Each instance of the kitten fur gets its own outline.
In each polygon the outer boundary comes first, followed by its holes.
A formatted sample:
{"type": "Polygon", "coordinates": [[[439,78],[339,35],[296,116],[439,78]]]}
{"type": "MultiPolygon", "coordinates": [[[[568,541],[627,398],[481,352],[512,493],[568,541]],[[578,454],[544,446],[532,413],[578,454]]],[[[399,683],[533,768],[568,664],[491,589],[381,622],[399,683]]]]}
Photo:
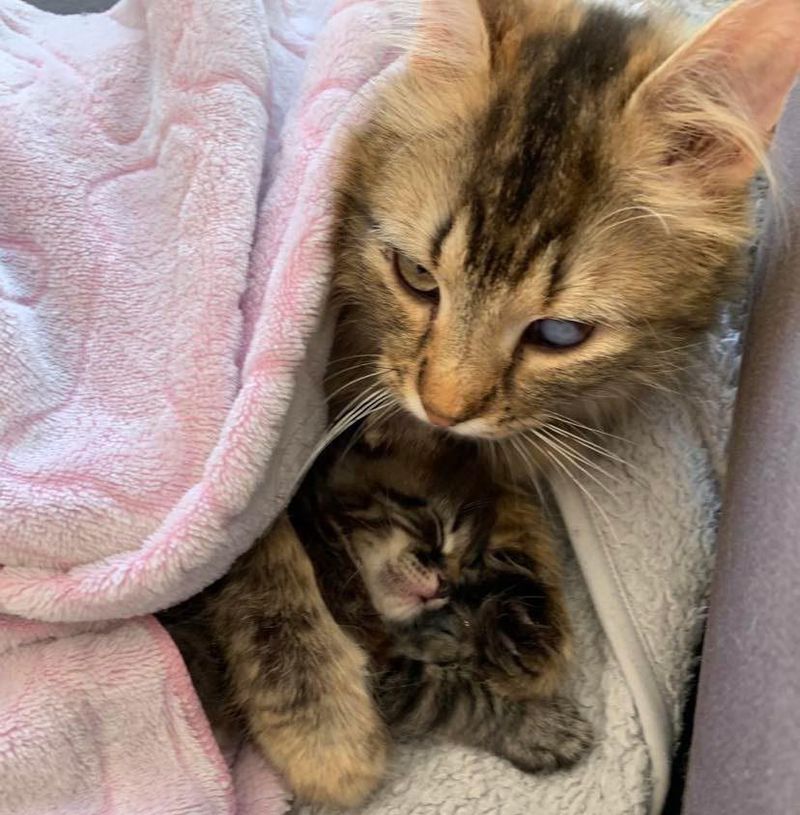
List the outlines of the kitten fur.
{"type": "MultiPolygon", "coordinates": [[[[664,388],[685,365],[685,358],[739,280],[741,248],[751,232],[748,188],[800,65],[799,0],[741,0],[686,41],[678,27],[658,19],[565,0],[421,0],[407,70],[372,103],[367,121],[343,147],[339,197],[333,234],[334,294],[340,317],[332,364],[337,431],[369,414],[409,454],[419,454],[442,427],[473,444],[492,491],[507,540],[530,540],[541,520],[536,512],[513,513],[508,509],[533,457],[577,479],[598,443],[583,437],[584,429],[610,423],[642,388],[664,388]],[[560,351],[543,345],[529,329],[542,319],[570,320],[586,328],[585,341],[560,351]],[[426,284],[424,294],[403,282],[405,270],[426,284]]],[[[367,655],[351,631],[336,624],[290,518],[285,514],[232,570],[209,610],[236,708],[251,736],[301,797],[326,804],[355,805],[378,784],[385,770],[387,729],[370,693],[367,655]]]]}
{"type": "Polygon", "coordinates": [[[414,449],[390,439],[381,423],[363,428],[332,446],[313,470],[290,508],[290,517],[314,566],[323,598],[336,620],[369,653],[374,695],[394,737],[408,739],[434,735],[494,751],[527,771],[549,770],[574,763],[590,744],[590,730],[562,691],[569,648],[568,624],[561,591],[559,564],[552,546],[554,532],[542,507],[531,493],[508,486],[498,490],[486,481],[473,445],[443,434],[414,449]]]}

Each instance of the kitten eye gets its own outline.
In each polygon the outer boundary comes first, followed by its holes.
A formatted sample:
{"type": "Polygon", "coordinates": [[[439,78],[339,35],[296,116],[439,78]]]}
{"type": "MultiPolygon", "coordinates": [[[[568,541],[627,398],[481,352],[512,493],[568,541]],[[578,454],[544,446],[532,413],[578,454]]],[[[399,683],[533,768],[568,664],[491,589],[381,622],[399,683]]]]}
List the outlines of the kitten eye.
{"type": "Polygon", "coordinates": [[[436,303],[439,297],[438,284],[433,275],[423,266],[415,262],[395,249],[392,249],[392,265],[399,279],[413,294],[436,303]]]}
{"type": "Polygon", "coordinates": [[[593,326],[583,323],[569,320],[551,319],[541,319],[531,323],[523,334],[523,342],[541,347],[556,349],[564,349],[576,347],[585,341],[593,331],[593,326]]]}

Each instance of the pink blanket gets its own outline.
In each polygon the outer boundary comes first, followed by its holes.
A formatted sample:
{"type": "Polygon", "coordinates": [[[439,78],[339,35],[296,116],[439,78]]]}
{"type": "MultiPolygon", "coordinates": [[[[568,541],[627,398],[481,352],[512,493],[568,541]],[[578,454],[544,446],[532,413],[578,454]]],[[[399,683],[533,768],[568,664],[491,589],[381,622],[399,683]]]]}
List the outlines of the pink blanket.
{"type": "Polygon", "coordinates": [[[284,806],[281,788],[252,753],[226,764],[214,743],[176,650],[150,614],[191,595],[220,575],[280,510],[322,426],[320,375],[327,346],[322,312],[326,290],[330,168],[337,140],[359,113],[364,92],[391,68],[385,3],[366,0],[123,0],[108,14],[65,17],[40,12],[18,0],[0,0],[0,606],[0,812],[124,815],[184,813],[279,812],[284,806]]]}

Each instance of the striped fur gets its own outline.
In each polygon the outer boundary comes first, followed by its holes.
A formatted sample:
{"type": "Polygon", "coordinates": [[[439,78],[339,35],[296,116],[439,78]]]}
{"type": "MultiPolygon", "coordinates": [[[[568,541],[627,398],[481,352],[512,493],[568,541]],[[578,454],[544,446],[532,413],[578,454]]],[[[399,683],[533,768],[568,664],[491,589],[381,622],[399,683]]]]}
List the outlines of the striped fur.
{"type": "Polygon", "coordinates": [[[380,423],[362,427],[331,445],[317,462],[291,504],[289,515],[237,563],[225,581],[163,617],[181,648],[205,706],[217,726],[230,730],[244,725],[269,758],[284,771],[296,792],[305,799],[353,803],[381,777],[389,733],[400,740],[434,735],[491,750],[527,771],[547,771],[574,764],[590,746],[591,730],[561,689],[569,656],[569,629],[549,518],[532,494],[513,487],[487,485],[476,447],[449,436],[421,438],[411,447],[380,423]],[[401,618],[380,612],[385,587],[364,565],[373,556],[380,558],[382,576],[411,558],[418,573],[434,577],[442,590],[401,618]],[[348,686],[353,666],[360,682],[348,686]],[[335,755],[335,773],[325,762],[335,755]]]}

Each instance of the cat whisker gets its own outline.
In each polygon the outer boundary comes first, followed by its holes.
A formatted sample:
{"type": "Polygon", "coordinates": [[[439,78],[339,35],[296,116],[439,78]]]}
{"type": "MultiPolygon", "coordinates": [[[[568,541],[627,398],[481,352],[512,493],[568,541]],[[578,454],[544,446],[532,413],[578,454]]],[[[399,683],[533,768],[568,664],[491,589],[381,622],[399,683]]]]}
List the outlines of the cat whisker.
{"type": "Polygon", "coordinates": [[[598,455],[602,456],[611,461],[613,461],[630,470],[638,470],[638,467],[615,453],[595,443],[590,441],[579,434],[553,424],[548,424],[546,430],[557,433],[560,436],[565,436],[571,439],[576,443],[584,447],[598,455]]]}
{"type": "Polygon", "coordinates": [[[341,363],[348,362],[357,359],[372,359],[379,358],[383,355],[376,353],[371,353],[367,354],[355,354],[339,357],[332,361],[333,366],[341,363]]]}
{"type": "Polygon", "coordinates": [[[512,436],[508,440],[514,448],[526,469],[529,475],[532,485],[535,489],[542,505],[546,505],[546,500],[542,490],[537,470],[537,466],[531,461],[524,448],[520,440],[516,437],[512,436]]]}
{"type": "Polygon", "coordinates": [[[323,438],[313,450],[309,461],[303,471],[305,472],[318,455],[334,440],[354,424],[374,412],[388,406],[394,401],[394,397],[386,391],[378,386],[374,387],[358,397],[361,401],[353,407],[347,408],[340,415],[326,433],[323,438]]]}
{"type": "Polygon", "coordinates": [[[337,368],[339,367],[332,368],[330,372],[326,375],[324,380],[326,383],[332,379],[333,379],[351,371],[361,369],[370,366],[378,367],[374,360],[366,360],[344,368],[337,368]]]}
{"type": "Polygon", "coordinates": [[[597,427],[585,424],[573,418],[557,413],[549,412],[544,414],[545,421],[557,421],[572,427],[577,428],[596,434],[607,437],[626,444],[631,444],[630,440],[597,427]]]}
{"type": "Polygon", "coordinates": [[[554,454],[549,458],[553,461],[557,461],[561,456],[561,463],[566,464],[564,459],[592,481],[614,500],[619,500],[614,492],[596,475],[580,462],[585,462],[616,483],[621,483],[619,479],[611,475],[594,463],[585,458],[576,454],[574,450],[544,434],[539,430],[533,432],[537,438],[553,450],[554,454]]]}
{"type": "Polygon", "coordinates": [[[378,370],[379,371],[373,371],[349,381],[339,387],[331,393],[327,395],[327,401],[329,402],[336,396],[343,391],[354,386],[360,382],[371,379],[375,379],[383,372],[378,370]]]}
{"type": "Polygon", "coordinates": [[[674,217],[659,213],[655,210],[642,204],[635,204],[618,208],[602,217],[594,226],[597,227],[604,225],[610,220],[620,214],[633,211],[639,212],[643,212],[662,221],[669,217],[674,217]]]}
{"type": "Polygon", "coordinates": [[[578,465],[582,464],[591,468],[600,474],[618,484],[622,483],[620,478],[609,472],[599,463],[589,458],[585,455],[571,446],[570,442],[563,438],[554,438],[550,432],[553,429],[547,426],[537,428],[531,432],[535,433],[541,440],[548,441],[556,448],[560,450],[578,465]]]}
{"type": "Polygon", "coordinates": [[[595,235],[595,240],[607,232],[615,229],[632,222],[645,219],[655,219],[660,223],[667,235],[671,234],[667,219],[669,216],[662,214],[648,207],[638,205],[636,206],[624,207],[610,214],[601,220],[600,224],[605,224],[595,235]],[[632,216],[609,224],[607,223],[612,217],[626,211],[636,211],[643,212],[643,214],[632,216]]]}
{"type": "Polygon", "coordinates": [[[570,482],[583,494],[604,522],[610,533],[618,543],[619,539],[615,529],[608,515],[603,509],[599,503],[589,490],[581,483],[569,469],[564,462],[536,446],[539,452],[553,462],[570,482]]]}

